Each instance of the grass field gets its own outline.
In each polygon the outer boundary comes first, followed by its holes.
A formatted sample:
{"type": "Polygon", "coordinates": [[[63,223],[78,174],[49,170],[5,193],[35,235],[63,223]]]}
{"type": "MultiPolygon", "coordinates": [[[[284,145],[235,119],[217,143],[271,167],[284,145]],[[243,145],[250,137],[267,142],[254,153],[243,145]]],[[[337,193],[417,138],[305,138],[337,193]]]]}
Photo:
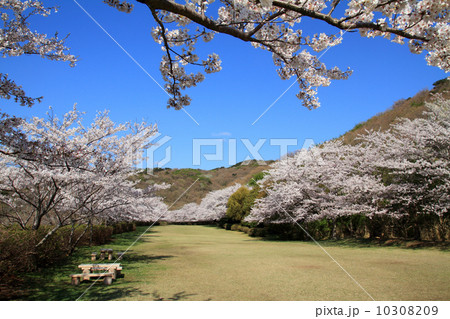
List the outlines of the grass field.
{"type": "MultiPolygon", "coordinates": [[[[90,288],[91,282],[85,282],[78,286],[70,286],[69,274],[78,273],[77,264],[89,262],[89,253],[100,247],[82,248],[65,264],[30,275],[28,281],[30,291],[20,299],[31,300],[75,300],[89,288],[80,300],[370,300],[369,296],[329,257],[313,242],[297,242],[271,241],[252,238],[243,233],[228,231],[210,226],[159,226],[153,228],[131,249],[122,262],[124,278],[120,278],[110,286],[104,286],[100,281],[90,288]]],[[[320,242],[335,260],[376,300],[450,300],[450,253],[436,248],[409,249],[394,247],[380,247],[373,245],[350,244],[343,242],[320,242]]],[[[117,235],[115,241],[106,247],[124,251],[146,227],[140,227],[136,232],[117,235]]]]}

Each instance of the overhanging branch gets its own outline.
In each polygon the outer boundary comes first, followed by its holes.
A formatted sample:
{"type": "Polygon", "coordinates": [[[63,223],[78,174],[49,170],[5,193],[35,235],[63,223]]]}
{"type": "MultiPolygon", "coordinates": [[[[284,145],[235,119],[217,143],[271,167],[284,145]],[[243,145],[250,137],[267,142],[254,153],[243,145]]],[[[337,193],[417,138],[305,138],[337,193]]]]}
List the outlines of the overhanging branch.
{"type": "MultiPolygon", "coordinates": [[[[344,18],[339,19],[335,18],[330,15],[310,10],[300,6],[277,0],[273,0],[273,6],[298,13],[304,16],[310,17],[324,22],[339,29],[344,30],[369,29],[394,34],[409,39],[418,40],[428,42],[430,39],[401,30],[371,22],[353,22],[344,18]]],[[[147,5],[152,10],[163,10],[183,16],[209,29],[220,33],[227,34],[247,42],[260,42],[251,36],[256,32],[245,32],[232,27],[219,24],[215,21],[190,9],[183,5],[166,0],[137,0],[137,2],[147,5]]]]}

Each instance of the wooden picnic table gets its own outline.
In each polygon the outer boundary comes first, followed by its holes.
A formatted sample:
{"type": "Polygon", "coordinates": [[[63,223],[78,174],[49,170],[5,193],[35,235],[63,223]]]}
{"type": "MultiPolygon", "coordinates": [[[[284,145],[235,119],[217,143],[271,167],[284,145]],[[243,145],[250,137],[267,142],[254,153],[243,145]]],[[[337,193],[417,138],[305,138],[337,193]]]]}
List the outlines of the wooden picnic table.
{"type": "Polygon", "coordinates": [[[117,278],[117,276],[121,274],[122,267],[120,263],[110,263],[108,264],[79,264],[78,268],[82,269],[82,274],[75,274],[71,275],[72,284],[77,285],[82,281],[86,280],[90,280],[92,278],[104,278],[104,284],[108,285],[112,285],[112,280],[117,278]]]}
{"type": "Polygon", "coordinates": [[[115,273],[108,272],[105,272],[101,273],[93,273],[73,274],[71,276],[71,281],[73,285],[79,285],[81,281],[88,280],[92,278],[103,278],[103,281],[105,285],[111,285],[115,273]]]}
{"type": "Polygon", "coordinates": [[[96,271],[103,271],[103,272],[107,271],[113,273],[114,273],[113,279],[116,279],[117,275],[120,275],[122,269],[123,269],[120,263],[107,263],[103,264],[81,264],[77,267],[81,269],[83,274],[88,274],[92,273],[96,271]]]}

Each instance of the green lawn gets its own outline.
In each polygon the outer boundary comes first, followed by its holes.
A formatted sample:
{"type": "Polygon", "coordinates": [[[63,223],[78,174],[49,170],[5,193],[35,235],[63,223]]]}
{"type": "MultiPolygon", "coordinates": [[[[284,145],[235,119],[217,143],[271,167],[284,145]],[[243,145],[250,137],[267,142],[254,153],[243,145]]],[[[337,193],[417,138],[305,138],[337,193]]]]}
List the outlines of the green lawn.
{"type": "MultiPolygon", "coordinates": [[[[159,226],[151,229],[131,250],[122,260],[124,278],[120,278],[110,286],[104,286],[99,280],[80,300],[369,300],[368,295],[353,281],[315,243],[303,242],[271,241],[252,238],[243,233],[228,231],[210,226],[159,226]]],[[[325,249],[372,295],[375,300],[450,300],[450,253],[436,248],[409,249],[394,247],[383,247],[331,242],[321,242],[325,249]]],[[[70,286],[69,274],[77,273],[77,264],[89,262],[89,253],[97,249],[92,247],[80,249],[66,264],[34,274],[29,278],[30,294],[22,299],[31,300],[76,300],[92,283],[86,282],[78,286],[70,286]]],[[[146,227],[140,227],[136,232],[117,235],[114,243],[104,246],[118,250],[125,250],[146,227]]]]}

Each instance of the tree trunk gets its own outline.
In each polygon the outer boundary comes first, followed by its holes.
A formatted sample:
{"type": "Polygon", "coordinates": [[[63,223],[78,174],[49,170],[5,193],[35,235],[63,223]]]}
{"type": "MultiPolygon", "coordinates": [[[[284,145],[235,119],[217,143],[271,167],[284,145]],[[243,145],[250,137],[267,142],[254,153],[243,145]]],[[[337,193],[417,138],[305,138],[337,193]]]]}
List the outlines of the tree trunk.
{"type": "Polygon", "coordinates": [[[90,225],[88,224],[85,228],[81,235],[77,238],[73,245],[71,245],[70,250],[68,254],[71,255],[75,250],[75,249],[77,246],[82,237],[84,236],[89,228],[90,225]]]}
{"type": "Polygon", "coordinates": [[[332,230],[332,239],[335,240],[337,239],[336,232],[336,221],[337,220],[333,219],[332,230]]]}
{"type": "Polygon", "coordinates": [[[40,226],[43,216],[43,214],[38,210],[37,212],[36,210],[34,221],[32,227],[33,230],[38,230],[40,226]]]}
{"type": "Polygon", "coordinates": [[[92,246],[93,240],[93,225],[91,220],[89,220],[90,228],[89,226],[90,230],[90,233],[89,246],[92,246]]]}
{"type": "Polygon", "coordinates": [[[39,248],[39,247],[47,241],[49,237],[57,231],[62,225],[57,225],[49,231],[39,242],[39,243],[35,245],[35,249],[39,248]]]}

